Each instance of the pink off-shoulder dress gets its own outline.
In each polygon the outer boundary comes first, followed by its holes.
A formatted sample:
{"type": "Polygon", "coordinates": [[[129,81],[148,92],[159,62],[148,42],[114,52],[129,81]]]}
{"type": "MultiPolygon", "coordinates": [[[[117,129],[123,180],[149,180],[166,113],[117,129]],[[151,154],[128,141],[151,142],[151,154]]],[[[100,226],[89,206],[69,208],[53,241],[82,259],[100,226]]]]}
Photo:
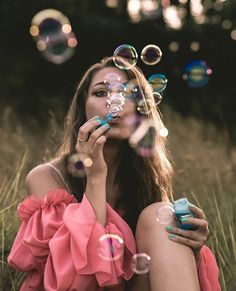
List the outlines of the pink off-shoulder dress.
{"type": "MultiPolygon", "coordinates": [[[[20,290],[23,291],[64,291],[68,290],[89,291],[102,291],[108,288],[114,291],[124,291],[124,282],[132,277],[133,273],[130,267],[131,260],[136,251],[135,239],[129,226],[116,211],[115,212],[107,202],[106,208],[107,210],[107,223],[105,227],[96,221],[96,217],[92,207],[85,193],[80,204],[77,200],[64,189],[56,189],[56,190],[48,192],[46,196],[42,199],[33,195],[26,197],[24,201],[18,206],[18,214],[21,221],[21,225],[12,247],[8,260],[9,265],[19,271],[26,272],[27,276],[20,290]],[[99,257],[97,242],[102,235],[111,233],[117,235],[124,240],[124,255],[116,260],[103,260],[99,257]]],[[[204,246],[201,250],[201,257],[198,269],[199,279],[202,291],[221,291],[218,279],[218,270],[214,256],[208,247],[204,246]]]]}

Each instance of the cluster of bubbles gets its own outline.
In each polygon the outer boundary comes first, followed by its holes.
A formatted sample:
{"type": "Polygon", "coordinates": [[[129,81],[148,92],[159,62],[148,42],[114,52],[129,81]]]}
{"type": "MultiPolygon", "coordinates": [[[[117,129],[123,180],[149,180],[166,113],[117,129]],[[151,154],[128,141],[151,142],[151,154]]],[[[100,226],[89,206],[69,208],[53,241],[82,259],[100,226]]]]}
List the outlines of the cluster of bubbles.
{"type": "MultiPolygon", "coordinates": [[[[127,127],[134,126],[135,130],[129,139],[130,145],[135,149],[136,153],[147,158],[153,156],[155,152],[154,141],[158,133],[162,137],[168,136],[168,131],[165,127],[158,131],[153,120],[151,119],[149,115],[153,108],[160,104],[162,100],[162,93],[165,89],[168,81],[165,75],[161,74],[153,74],[147,79],[152,94],[152,98],[147,98],[143,92],[136,79],[131,80],[124,84],[122,91],[122,95],[127,99],[135,101],[138,115],[126,117],[127,127]]],[[[113,61],[118,68],[124,70],[128,70],[135,66],[138,60],[138,54],[136,50],[132,45],[124,44],[116,48],[113,54],[113,61]]],[[[161,61],[162,55],[162,51],[157,45],[149,44],[142,49],[141,54],[141,60],[148,65],[154,65],[161,61]]]]}
{"type": "MultiPolygon", "coordinates": [[[[137,64],[138,58],[138,54],[135,48],[132,46],[128,44],[123,44],[116,48],[113,54],[113,59],[115,64],[118,68],[127,70],[133,67],[137,64]],[[126,63],[122,62],[122,58],[126,60],[126,63]]],[[[161,49],[157,46],[153,44],[149,44],[142,49],[141,54],[141,59],[145,64],[150,65],[154,65],[161,61],[162,56],[162,52],[161,49]]]]}
{"type": "MultiPolygon", "coordinates": [[[[104,234],[99,238],[97,246],[97,251],[98,255],[102,260],[107,261],[115,261],[123,257],[124,253],[124,241],[119,235],[115,234],[104,234]]],[[[130,267],[134,273],[139,274],[144,274],[148,272],[149,272],[150,263],[151,259],[146,253],[138,253],[134,254],[131,260],[130,267]]]]}
{"type": "Polygon", "coordinates": [[[37,49],[41,52],[44,57],[49,61],[56,64],[62,64],[73,56],[75,49],[77,45],[77,40],[71,26],[69,19],[63,14],[60,11],[52,9],[46,9],[37,13],[33,18],[31,22],[30,33],[36,42],[37,49]]]}
{"type": "Polygon", "coordinates": [[[208,66],[206,62],[201,60],[200,60],[189,63],[185,66],[184,75],[183,73],[183,78],[187,83],[190,87],[195,88],[200,88],[205,86],[208,84],[210,76],[212,75],[212,69],[208,66]]]}

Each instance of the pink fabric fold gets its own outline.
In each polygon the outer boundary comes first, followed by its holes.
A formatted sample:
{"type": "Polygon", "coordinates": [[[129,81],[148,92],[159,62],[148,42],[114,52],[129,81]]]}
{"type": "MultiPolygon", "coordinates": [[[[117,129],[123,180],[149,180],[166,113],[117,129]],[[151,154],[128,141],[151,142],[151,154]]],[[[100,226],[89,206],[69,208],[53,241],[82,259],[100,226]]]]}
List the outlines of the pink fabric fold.
{"type": "MultiPolygon", "coordinates": [[[[109,204],[106,204],[107,216],[107,223],[105,227],[96,221],[96,217],[92,207],[85,194],[81,203],[78,203],[74,197],[61,188],[47,193],[45,197],[41,199],[33,195],[27,197],[18,207],[18,214],[21,221],[21,225],[12,247],[8,260],[9,265],[19,271],[27,272],[27,276],[20,290],[23,291],[51,291],[56,290],[63,291],[67,290],[92,291],[102,291],[106,287],[111,287],[118,291],[124,291],[124,281],[128,280],[132,277],[133,273],[130,267],[131,260],[136,251],[135,241],[131,230],[127,223],[123,220],[121,216],[111,208],[109,204]],[[121,255],[116,260],[102,259],[99,255],[99,239],[106,234],[111,234],[117,236],[124,242],[121,255]]],[[[198,270],[199,279],[202,291],[221,291],[218,281],[218,270],[214,256],[207,247],[203,247],[201,251],[201,258],[198,270]]]]}
{"type": "Polygon", "coordinates": [[[21,291],[36,290],[78,290],[82,291],[89,290],[103,290],[105,286],[113,287],[117,286],[116,290],[123,290],[123,281],[131,278],[133,274],[129,266],[133,255],[136,251],[135,241],[131,230],[126,222],[107,204],[107,223],[106,228],[97,222],[93,209],[85,194],[81,203],[73,203],[77,200],[64,190],[59,189],[49,193],[42,199],[32,195],[27,197],[18,207],[18,213],[22,223],[8,258],[8,263],[17,270],[27,272],[27,277],[21,288],[21,291]],[[103,234],[111,234],[119,236],[124,242],[124,255],[115,260],[104,260],[99,257],[98,242],[103,234]]]}
{"type": "Polygon", "coordinates": [[[221,291],[221,288],[218,279],[218,267],[214,256],[212,252],[207,246],[203,246],[201,250],[200,260],[198,268],[198,274],[201,290],[202,291],[221,291]]]}

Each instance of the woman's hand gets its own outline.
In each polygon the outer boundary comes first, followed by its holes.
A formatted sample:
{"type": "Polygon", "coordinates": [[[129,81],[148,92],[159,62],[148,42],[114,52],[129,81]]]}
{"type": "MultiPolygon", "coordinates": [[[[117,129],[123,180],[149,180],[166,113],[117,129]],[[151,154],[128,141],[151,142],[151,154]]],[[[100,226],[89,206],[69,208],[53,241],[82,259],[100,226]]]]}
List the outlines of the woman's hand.
{"type": "Polygon", "coordinates": [[[79,128],[78,137],[76,145],[76,151],[83,156],[90,158],[92,160],[92,164],[89,168],[85,166],[85,171],[88,179],[106,175],[107,173],[107,167],[106,163],[104,159],[103,150],[104,145],[106,141],[106,133],[110,128],[109,124],[105,124],[99,127],[101,125],[101,121],[98,116],[96,116],[90,119],[79,128]]]}
{"type": "Polygon", "coordinates": [[[190,224],[197,228],[196,230],[186,230],[176,227],[171,226],[167,226],[166,229],[170,234],[169,233],[169,238],[174,241],[188,246],[193,250],[195,257],[197,265],[197,267],[199,262],[200,256],[200,251],[202,247],[207,240],[209,234],[208,223],[205,219],[205,216],[203,211],[199,208],[194,205],[190,205],[192,206],[189,206],[191,211],[195,214],[195,218],[192,217],[184,218],[181,220],[183,224],[190,224]]]}

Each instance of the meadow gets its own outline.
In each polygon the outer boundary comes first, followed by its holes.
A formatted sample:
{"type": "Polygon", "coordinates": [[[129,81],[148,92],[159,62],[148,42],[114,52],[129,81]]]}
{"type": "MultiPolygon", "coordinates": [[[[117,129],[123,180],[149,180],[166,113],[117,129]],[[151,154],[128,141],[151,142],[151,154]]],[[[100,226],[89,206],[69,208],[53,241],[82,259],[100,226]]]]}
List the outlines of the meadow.
{"type": "MultiPolygon", "coordinates": [[[[210,235],[206,244],[212,249],[216,257],[219,268],[220,283],[223,291],[236,291],[236,194],[236,149],[227,141],[227,132],[217,130],[213,125],[191,118],[184,118],[166,106],[162,110],[165,123],[169,131],[169,145],[174,167],[174,198],[187,197],[193,203],[204,210],[209,223],[210,235]]],[[[1,143],[0,148],[0,263],[0,290],[18,290],[25,275],[16,272],[7,265],[7,257],[17,230],[19,226],[19,220],[17,216],[17,206],[26,195],[24,181],[27,172],[35,166],[49,159],[55,152],[62,133],[63,126],[58,124],[52,112],[50,114],[50,122],[44,130],[34,130],[34,133],[28,131],[23,125],[19,125],[16,117],[9,106],[4,111],[0,128],[1,143]]]]}

